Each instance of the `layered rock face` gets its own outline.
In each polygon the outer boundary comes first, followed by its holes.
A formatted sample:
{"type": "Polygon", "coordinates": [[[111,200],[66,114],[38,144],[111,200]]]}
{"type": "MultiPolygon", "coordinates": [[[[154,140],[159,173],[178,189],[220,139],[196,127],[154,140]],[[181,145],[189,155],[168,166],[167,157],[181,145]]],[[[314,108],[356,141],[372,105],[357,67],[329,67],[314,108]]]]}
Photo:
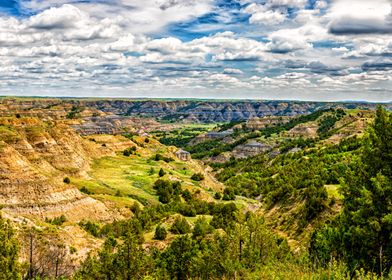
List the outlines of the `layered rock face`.
{"type": "Polygon", "coordinates": [[[0,204],[6,212],[17,214],[38,216],[42,218],[52,218],[65,213],[69,221],[77,221],[87,218],[97,220],[110,220],[111,218],[107,208],[104,204],[82,194],[75,188],[63,182],[64,176],[86,176],[91,158],[105,153],[104,149],[96,144],[82,138],[66,125],[54,122],[46,123],[34,118],[0,118],[0,204]]]}
{"type": "Polygon", "coordinates": [[[274,148],[273,147],[264,143],[259,142],[255,141],[251,141],[251,142],[235,147],[233,151],[233,156],[236,158],[246,158],[251,156],[255,156],[259,154],[265,153],[270,151],[274,148]]]}
{"type": "MultiPolygon", "coordinates": [[[[22,113],[28,116],[34,116],[47,119],[57,119],[64,118],[71,111],[74,106],[85,109],[81,112],[81,117],[90,117],[100,112],[104,112],[116,115],[123,115],[135,117],[151,117],[170,121],[195,122],[211,123],[216,122],[225,122],[247,120],[254,118],[261,118],[265,116],[293,116],[301,114],[306,114],[321,109],[333,107],[350,108],[362,108],[367,109],[375,108],[376,104],[360,103],[335,103],[287,101],[219,101],[177,100],[138,100],[132,99],[128,100],[116,99],[46,99],[19,99],[5,98],[0,100],[0,115],[22,113]],[[44,115],[42,109],[46,109],[44,115]]],[[[392,107],[389,103],[385,105],[389,108],[392,107]]]]}
{"type": "Polygon", "coordinates": [[[326,105],[326,103],[312,103],[267,101],[263,102],[247,101],[230,102],[202,101],[139,101],[103,100],[101,101],[80,101],[80,104],[88,104],[100,110],[117,114],[134,115],[160,118],[167,119],[177,119],[210,123],[211,122],[226,122],[251,119],[249,118],[277,115],[291,116],[311,112],[326,105]]]}
{"type": "MultiPolygon", "coordinates": [[[[123,115],[151,117],[168,120],[209,123],[216,122],[227,122],[245,120],[267,116],[292,116],[310,113],[320,109],[335,107],[348,108],[363,108],[367,109],[375,108],[376,104],[358,103],[335,103],[331,102],[327,103],[320,102],[274,101],[207,101],[185,100],[164,101],[158,100],[92,100],[74,100],[73,102],[80,106],[92,107],[103,111],[123,115]]],[[[392,107],[390,104],[386,107],[392,107]]]]}

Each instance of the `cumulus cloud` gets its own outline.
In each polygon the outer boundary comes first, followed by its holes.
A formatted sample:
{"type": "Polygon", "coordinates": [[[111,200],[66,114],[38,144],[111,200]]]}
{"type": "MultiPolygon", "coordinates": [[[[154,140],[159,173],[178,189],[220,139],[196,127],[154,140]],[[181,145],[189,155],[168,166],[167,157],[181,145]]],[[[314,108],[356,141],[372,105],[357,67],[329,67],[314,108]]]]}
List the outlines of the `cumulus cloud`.
{"type": "Polygon", "coordinates": [[[0,15],[0,49],[1,93],[29,92],[33,94],[49,94],[66,95],[72,88],[72,93],[120,95],[145,96],[180,96],[217,97],[224,92],[227,97],[237,96],[282,98],[289,99],[296,93],[296,99],[307,96],[324,99],[323,93],[360,91],[384,94],[392,85],[392,41],[388,33],[391,12],[388,0],[357,1],[341,0],[327,1],[321,0],[310,2],[303,0],[238,0],[235,5],[224,5],[214,0],[117,0],[113,1],[69,0],[20,0],[21,16],[0,15]]]}
{"type": "Polygon", "coordinates": [[[391,59],[387,58],[389,59],[379,59],[366,62],[362,65],[362,69],[365,71],[379,71],[392,70],[392,59],[391,59]]]}
{"type": "Polygon", "coordinates": [[[243,74],[243,71],[239,70],[241,69],[229,68],[225,68],[223,71],[224,74],[243,74]]]}
{"type": "Polygon", "coordinates": [[[370,34],[375,34],[379,33],[381,34],[392,33],[392,25],[391,2],[388,0],[375,0],[369,1],[361,0],[357,1],[345,0],[338,0],[340,1],[335,1],[331,8],[329,15],[332,19],[329,26],[329,30],[332,34],[343,35],[370,34]]]}
{"type": "Polygon", "coordinates": [[[29,27],[41,29],[53,29],[57,28],[62,29],[75,27],[80,23],[87,20],[88,16],[87,14],[83,13],[76,7],[72,5],[65,4],[58,8],[54,7],[44,11],[41,13],[30,18],[27,24],[29,27]]]}
{"type": "Polygon", "coordinates": [[[264,5],[259,5],[254,3],[250,5],[244,10],[247,13],[251,14],[249,21],[251,24],[270,25],[275,25],[284,22],[285,18],[286,18],[285,14],[279,11],[268,10],[264,5]]]}

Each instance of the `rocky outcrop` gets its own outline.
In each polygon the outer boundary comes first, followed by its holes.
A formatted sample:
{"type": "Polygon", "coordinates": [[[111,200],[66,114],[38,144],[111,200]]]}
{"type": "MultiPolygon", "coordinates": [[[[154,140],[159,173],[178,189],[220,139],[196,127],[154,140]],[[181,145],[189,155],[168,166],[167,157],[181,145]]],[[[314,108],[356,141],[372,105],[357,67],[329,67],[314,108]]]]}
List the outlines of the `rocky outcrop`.
{"type": "Polygon", "coordinates": [[[235,147],[233,151],[233,156],[236,158],[245,158],[253,156],[271,151],[273,147],[267,144],[261,142],[255,141],[251,141],[251,142],[235,147]]]}
{"type": "Polygon", "coordinates": [[[19,215],[30,215],[43,218],[52,218],[65,214],[68,220],[75,221],[86,219],[109,221],[113,218],[104,204],[84,195],[71,185],[63,182],[64,176],[85,176],[92,158],[111,153],[108,149],[96,143],[81,138],[73,129],[61,123],[53,122],[43,122],[34,118],[0,118],[0,204],[6,212],[19,215]]]}
{"type": "Polygon", "coordinates": [[[267,127],[273,126],[278,124],[282,124],[286,123],[290,121],[290,117],[276,116],[269,116],[271,117],[253,118],[252,118],[248,120],[247,119],[246,126],[248,129],[259,130],[263,129],[267,127]]]}
{"type": "Polygon", "coordinates": [[[307,123],[298,125],[284,134],[288,137],[296,138],[298,137],[309,138],[316,138],[318,135],[317,131],[318,129],[318,124],[314,122],[315,123],[307,123]]]}
{"type": "Polygon", "coordinates": [[[188,152],[181,149],[179,150],[175,153],[176,157],[183,161],[187,161],[191,160],[191,154],[188,152]]]}
{"type": "Polygon", "coordinates": [[[150,117],[167,120],[176,120],[207,123],[218,122],[228,122],[233,121],[248,120],[252,118],[260,118],[266,116],[292,116],[310,113],[320,109],[333,107],[348,108],[375,108],[376,104],[360,103],[335,103],[287,101],[219,101],[176,100],[171,101],[153,100],[96,100],[92,101],[88,100],[73,100],[72,102],[79,106],[92,107],[107,112],[123,115],[150,117]]]}
{"type": "Polygon", "coordinates": [[[192,139],[189,144],[191,145],[195,145],[199,143],[211,140],[217,140],[222,139],[222,140],[224,143],[223,139],[228,139],[232,135],[234,131],[231,129],[224,131],[212,131],[207,133],[201,134],[192,139]]]}
{"type": "MultiPolygon", "coordinates": [[[[64,118],[74,107],[84,109],[79,113],[83,117],[98,115],[102,112],[118,115],[125,115],[135,117],[149,117],[167,121],[198,122],[208,123],[247,120],[254,118],[261,118],[265,116],[293,116],[301,114],[306,114],[320,109],[333,107],[348,108],[375,108],[377,104],[361,103],[336,103],[285,101],[209,101],[187,100],[139,100],[131,99],[127,100],[121,99],[42,99],[4,98],[0,100],[0,115],[21,113],[27,116],[34,116],[46,119],[55,119],[64,118]],[[42,114],[42,109],[45,109],[45,114],[42,114]]],[[[387,108],[392,108],[392,105],[387,104],[387,108]]]]}

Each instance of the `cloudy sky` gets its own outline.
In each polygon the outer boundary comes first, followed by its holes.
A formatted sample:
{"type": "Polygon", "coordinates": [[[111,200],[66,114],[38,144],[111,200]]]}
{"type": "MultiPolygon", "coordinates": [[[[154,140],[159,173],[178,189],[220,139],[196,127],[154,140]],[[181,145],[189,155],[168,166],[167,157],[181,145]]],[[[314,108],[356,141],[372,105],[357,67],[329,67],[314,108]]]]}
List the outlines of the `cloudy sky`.
{"type": "Polygon", "coordinates": [[[151,97],[236,98],[315,100],[347,100],[392,101],[392,0],[94,0],[0,0],[0,95],[151,97]]]}

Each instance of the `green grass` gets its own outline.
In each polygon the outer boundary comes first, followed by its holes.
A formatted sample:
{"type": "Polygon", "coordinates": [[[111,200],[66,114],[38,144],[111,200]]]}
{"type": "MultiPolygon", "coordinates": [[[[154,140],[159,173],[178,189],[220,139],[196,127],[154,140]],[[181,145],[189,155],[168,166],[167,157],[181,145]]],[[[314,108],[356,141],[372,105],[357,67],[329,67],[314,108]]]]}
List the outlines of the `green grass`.
{"type": "Polygon", "coordinates": [[[200,186],[198,182],[194,182],[190,178],[194,172],[189,168],[185,162],[175,161],[168,163],[161,161],[156,161],[134,155],[127,157],[118,154],[118,156],[104,157],[93,161],[89,175],[92,179],[71,178],[71,183],[80,189],[85,188],[91,193],[91,196],[96,197],[102,200],[107,199],[122,205],[128,205],[136,199],[143,203],[155,204],[159,201],[153,186],[154,182],[159,179],[158,172],[161,167],[165,170],[166,174],[163,178],[177,179],[189,185],[199,188],[200,186]],[[152,167],[154,170],[154,174],[149,173],[152,167]]]}
{"type": "Polygon", "coordinates": [[[92,195],[92,197],[103,202],[106,201],[114,202],[117,207],[121,208],[129,206],[132,206],[137,200],[134,199],[129,197],[120,197],[109,195],[102,194],[98,194],[96,195],[92,195]]]}
{"type": "Polygon", "coordinates": [[[326,191],[327,189],[328,197],[330,198],[334,198],[339,200],[344,199],[339,191],[339,189],[340,185],[325,185],[326,191]]]}
{"type": "Polygon", "coordinates": [[[10,127],[2,125],[0,125],[0,139],[6,142],[9,141],[14,141],[20,139],[20,137],[14,129],[10,127]]]}
{"type": "MultiPolygon", "coordinates": [[[[158,200],[153,189],[152,188],[153,183],[157,179],[157,175],[148,175],[149,168],[156,166],[156,162],[147,163],[146,160],[134,157],[120,157],[105,157],[94,161],[92,165],[92,170],[90,174],[93,178],[111,190],[120,191],[121,195],[125,196],[130,195],[140,197],[154,203],[158,200]]],[[[92,192],[96,192],[93,188],[92,192]]]]}

